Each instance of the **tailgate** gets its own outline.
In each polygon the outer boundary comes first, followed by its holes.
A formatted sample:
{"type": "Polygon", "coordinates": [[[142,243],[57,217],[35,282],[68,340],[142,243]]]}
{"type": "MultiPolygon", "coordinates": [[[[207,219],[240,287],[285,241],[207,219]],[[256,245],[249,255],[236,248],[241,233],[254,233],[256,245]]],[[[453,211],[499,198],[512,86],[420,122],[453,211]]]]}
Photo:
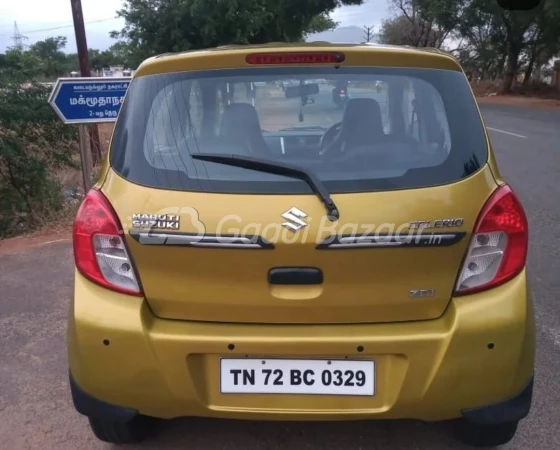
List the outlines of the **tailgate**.
{"type": "Polygon", "coordinates": [[[486,166],[474,175],[454,184],[412,190],[332,195],[341,213],[337,223],[327,221],[324,207],[315,195],[241,195],[170,191],[145,187],[130,183],[110,172],[103,189],[118,213],[148,302],[157,316],[173,319],[224,322],[283,323],[336,323],[391,322],[432,319],[441,316],[450,300],[458,272],[480,209],[497,184],[486,166]],[[410,235],[410,222],[429,222],[422,231],[422,236],[410,235]],[[150,234],[146,228],[147,222],[160,226],[150,234]],[[407,239],[398,239],[399,232],[408,235],[407,239]]]}

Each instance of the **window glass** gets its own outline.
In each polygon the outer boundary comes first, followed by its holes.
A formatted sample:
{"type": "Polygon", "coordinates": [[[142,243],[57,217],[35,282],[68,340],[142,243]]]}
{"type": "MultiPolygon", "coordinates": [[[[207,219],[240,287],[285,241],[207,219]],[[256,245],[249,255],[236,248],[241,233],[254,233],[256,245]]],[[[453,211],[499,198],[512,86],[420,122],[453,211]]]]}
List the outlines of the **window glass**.
{"type": "Polygon", "coordinates": [[[140,77],[132,82],[117,123],[111,151],[111,162],[114,169],[134,182],[160,188],[225,192],[308,192],[309,186],[300,180],[217,163],[192,160],[193,152],[232,154],[289,162],[312,170],[331,192],[350,192],[420,187],[458,181],[476,170],[486,161],[487,151],[483,128],[474,99],[463,74],[455,71],[400,68],[295,68],[291,67],[187,72],[140,77]]]}

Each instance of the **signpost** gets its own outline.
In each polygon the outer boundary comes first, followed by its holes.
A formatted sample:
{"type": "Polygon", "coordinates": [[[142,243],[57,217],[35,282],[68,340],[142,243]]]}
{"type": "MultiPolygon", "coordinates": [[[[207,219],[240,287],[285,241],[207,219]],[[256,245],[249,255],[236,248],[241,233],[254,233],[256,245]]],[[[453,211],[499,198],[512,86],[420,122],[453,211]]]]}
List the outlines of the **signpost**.
{"type": "Polygon", "coordinates": [[[98,77],[85,77],[81,78],[59,78],[53,90],[48,101],[56,113],[65,124],[77,124],[79,128],[80,151],[84,188],[84,193],[90,189],[90,171],[88,154],[86,146],[87,131],[84,125],[91,123],[102,123],[115,122],[117,118],[127,90],[131,81],[131,77],[112,78],[98,77]]]}
{"type": "Polygon", "coordinates": [[[49,98],[49,102],[62,121],[67,124],[78,124],[112,122],[116,120],[119,111],[130,82],[131,78],[103,78],[83,77],[85,78],[59,78],[49,98]]]}

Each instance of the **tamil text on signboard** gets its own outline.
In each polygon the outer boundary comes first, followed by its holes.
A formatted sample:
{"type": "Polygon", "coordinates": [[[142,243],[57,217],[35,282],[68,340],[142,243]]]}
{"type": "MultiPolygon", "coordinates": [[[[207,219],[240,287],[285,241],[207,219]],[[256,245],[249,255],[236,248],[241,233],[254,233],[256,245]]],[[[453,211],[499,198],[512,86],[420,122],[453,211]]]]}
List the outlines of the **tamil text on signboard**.
{"type": "Polygon", "coordinates": [[[111,122],[115,121],[118,116],[119,111],[130,83],[130,78],[83,78],[79,79],[73,78],[59,79],[48,101],[64,123],[72,123],[77,124],[111,122]]]}

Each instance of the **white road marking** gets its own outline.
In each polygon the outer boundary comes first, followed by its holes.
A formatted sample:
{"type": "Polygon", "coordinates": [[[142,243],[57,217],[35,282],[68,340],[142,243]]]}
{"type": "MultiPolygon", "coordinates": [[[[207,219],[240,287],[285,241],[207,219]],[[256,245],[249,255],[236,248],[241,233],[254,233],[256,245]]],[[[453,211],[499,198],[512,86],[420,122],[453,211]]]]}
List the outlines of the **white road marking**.
{"type": "Polygon", "coordinates": [[[516,137],[525,139],[527,136],[522,135],[506,131],[495,128],[489,127],[485,127],[489,130],[498,132],[516,137]]]}
{"type": "Polygon", "coordinates": [[[59,239],[45,242],[38,244],[41,245],[45,245],[60,242],[66,241],[70,241],[69,237],[64,239],[59,239]]]}

